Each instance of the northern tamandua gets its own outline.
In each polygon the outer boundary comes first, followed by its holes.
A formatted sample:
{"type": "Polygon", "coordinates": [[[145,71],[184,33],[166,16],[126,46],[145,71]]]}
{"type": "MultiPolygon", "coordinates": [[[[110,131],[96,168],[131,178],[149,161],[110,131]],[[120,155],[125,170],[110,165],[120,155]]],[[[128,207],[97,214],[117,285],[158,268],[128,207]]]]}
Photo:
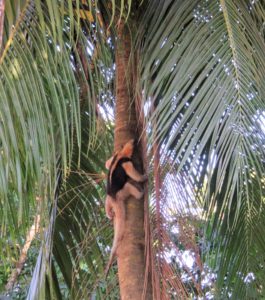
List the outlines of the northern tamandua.
{"type": "Polygon", "coordinates": [[[132,156],[136,145],[136,141],[132,139],[125,144],[120,151],[116,152],[114,156],[107,160],[105,165],[108,170],[107,185],[107,195],[105,205],[106,214],[109,219],[114,220],[114,238],[109,261],[105,271],[106,277],[112,263],[121,239],[122,241],[125,225],[125,207],[124,200],[131,196],[132,196],[136,199],[141,199],[143,195],[143,191],[134,186],[133,182],[141,183],[147,180],[147,175],[143,175],[138,172],[133,165],[132,156]]]}

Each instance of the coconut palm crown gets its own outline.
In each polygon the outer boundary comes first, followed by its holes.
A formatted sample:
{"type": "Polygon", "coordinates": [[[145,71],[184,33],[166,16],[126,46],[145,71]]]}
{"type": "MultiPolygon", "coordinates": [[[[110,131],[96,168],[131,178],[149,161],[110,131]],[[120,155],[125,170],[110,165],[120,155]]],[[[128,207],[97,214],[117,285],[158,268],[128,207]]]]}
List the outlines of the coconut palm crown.
{"type": "Polygon", "coordinates": [[[261,0],[208,0],[134,0],[106,1],[70,0],[1,0],[0,5],[0,47],[0,264],[15,267],[14,261],[18,260],[28,231],[39,215],[40,220],[33,247],[38,250],[34,272],[27,293],[28,299],[116,299],[121,295],[124,300],[138,267],[126,264],[124,249],[106,279],[103,271],[107,263],[113,234],[112,226],[105,216],[104,207],[106,170],[104,163],[126,139],[136,137],[139,141],[139,166],[148,174],[149,180],[145,187],[145,201],[137,203],[128,200],[128,230],[124,245],[132,232],[139,233],[142,247],[136,256],[142,264],[140,294],[146,299],[260,299],[265,296],[265,213],[264,202],[265,178],[265,2],[261,0]]]}

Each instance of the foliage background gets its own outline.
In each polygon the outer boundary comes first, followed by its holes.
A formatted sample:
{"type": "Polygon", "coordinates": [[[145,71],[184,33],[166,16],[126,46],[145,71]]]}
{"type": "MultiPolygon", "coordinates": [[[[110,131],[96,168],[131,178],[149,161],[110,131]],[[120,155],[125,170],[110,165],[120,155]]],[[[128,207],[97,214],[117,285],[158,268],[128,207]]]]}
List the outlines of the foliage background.
{"type": "Polygon", "coordinates": [[[139,56],[139,81],[148,150],[146,162],[149,173],[150,242],[152,246],[150,251],[153,287],[161,297],[210,297],[245,299],[264,297],[264,117],[265,45],[264,41],[265,1],[230,0],[210,1],[120,1],[33,1],[14,0],[6,1],[0,74],[0,221],[1,286],[3,286],[24,242],[24,238],[36,214],[41,214],[41,229],[31,251],[37,252],[35,271],[28,291],[30,298],[37,294],[39,298],[78,299],[88,295],[100,299],[117,297],[117,283],[115,266],[107,281],[102,278],[111,239],[111,227],[104,214],[104,162],[111,154],[113,135],[115,95],[115,30],[120,19],[125,18],[130,29],[134,48],[139,56]],[[193,265],[189,268],[182,255],[189,255],[193,265]]]}

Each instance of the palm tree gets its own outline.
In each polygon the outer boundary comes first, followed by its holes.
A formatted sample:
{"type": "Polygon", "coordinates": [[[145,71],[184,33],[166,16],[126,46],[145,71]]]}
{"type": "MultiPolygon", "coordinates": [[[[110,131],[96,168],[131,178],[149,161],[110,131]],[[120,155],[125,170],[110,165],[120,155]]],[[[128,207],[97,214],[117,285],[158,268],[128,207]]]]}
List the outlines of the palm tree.
{"type": "Polygon", "coordinates": [[[265,50],[264,31],[265,1],[230,0],[210,1],[195,0],[148,1],[87,1],[17,0],[4,2],[5,15],[2,32],[3,49],[0,64],[0,178],[1,182],[0,221],[0,261],[6,264],[19,255],[16,243],[22,249],[26,234],[36,216],[41,216],[38,235],[39,242],[34,245],[39,251],[28,294],[28,299],[116,299],[120,295],[122,299],[181,299],[206,297],[245,299],[262,297],[264,293],[264,216],[264,140],[265,50]],[[142,171],[148,172],[149,180],[144,201],[126,200],[126,223],[125,234],[119,250],[117,265],[112,267],[108,278],[104,279],[104,268],[107,263],[113,228],[104,215],[104,162],[111,156],[113,140],[115,149],[131,138],[140,140],[136,163],[142,171]],[[183,257],[188,253],[192,267],[183,257]]]}

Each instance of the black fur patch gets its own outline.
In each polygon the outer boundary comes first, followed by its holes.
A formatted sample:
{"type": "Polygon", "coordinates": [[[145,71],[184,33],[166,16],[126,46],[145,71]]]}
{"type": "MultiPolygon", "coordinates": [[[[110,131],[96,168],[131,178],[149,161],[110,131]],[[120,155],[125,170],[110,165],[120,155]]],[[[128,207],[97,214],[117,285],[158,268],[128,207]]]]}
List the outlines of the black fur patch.
{"type": "Polygon", "coordinates": [[[117,156],[115,156],[111,164],[108,175],[107,188],[107,194],[114,198],[116,197],[117,192],[121,190],[129,179],[129,177],[126,173],[122,165],[123,163],[127,162],[132,161],[130,158],[126,157],[121,158],[117,163],[115,168],[112,172],[112,177],[111,175],[111,171],[114,164],[117,158],[117,156]]]}

